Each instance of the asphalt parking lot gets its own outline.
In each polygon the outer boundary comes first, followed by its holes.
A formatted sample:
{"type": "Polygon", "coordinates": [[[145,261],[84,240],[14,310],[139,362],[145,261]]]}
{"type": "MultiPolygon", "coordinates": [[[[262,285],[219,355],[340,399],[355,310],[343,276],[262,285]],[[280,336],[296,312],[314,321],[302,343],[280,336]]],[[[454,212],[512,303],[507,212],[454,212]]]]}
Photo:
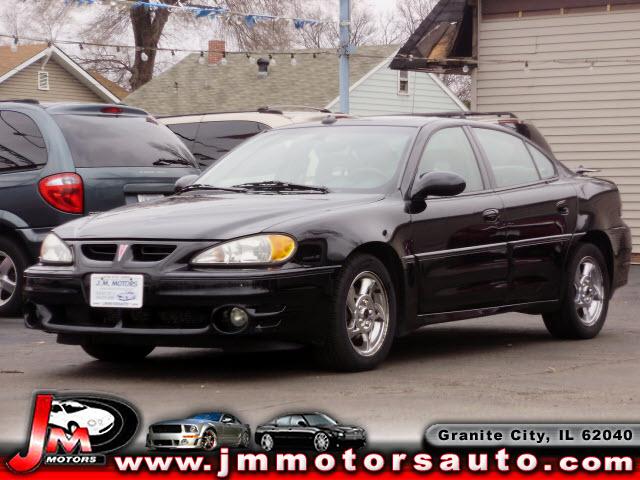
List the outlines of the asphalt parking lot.
{"type": "Polygon", "coordinates": [[[376,371],[354,374],[337,374],[319,370],[299,351],[228,354],[204,350],[158,349],[143,363],[136,366],[113,366],[93,361],[77,347],[57,345],[53,336],[25,329],[20,318],[0,319],[0,420],[4,439],[23,443],[30,418],[31,394],[37,389],[109,392],[133,402],[143,414],[144,425],[155,421],[183,417],[196,411],[229,410],[253,426],[285,411],[320,410],[368,429],[370,442],[392,441],[418,445],[425,425],[438,421],[640,421],[637,405],[640,398],[640,295],[640,267],[633,267],[629,285],[618,292],[611,305],[607,324],[599,337],[593,341],[563,342],[549,337],[540,318],[511,314],[426,328],[398,342],[386,363],[376,371]]]}

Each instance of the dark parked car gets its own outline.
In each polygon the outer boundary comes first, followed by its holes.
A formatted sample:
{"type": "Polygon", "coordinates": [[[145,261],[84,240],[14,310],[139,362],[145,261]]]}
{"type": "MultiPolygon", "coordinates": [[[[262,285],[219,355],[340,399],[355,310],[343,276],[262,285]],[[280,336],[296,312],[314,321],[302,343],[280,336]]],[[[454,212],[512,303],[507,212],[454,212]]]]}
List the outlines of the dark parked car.
{"type": "Polygon", "coordinates": [[[255,442],[264,450],[269,452],[275,449],[312,449],[318,452],[324,452],[330,449],[360,448],[366,444],[366,431],[359,427],[342,425],[324,413],[310,413],[291,414],[279,417],[265,424],[258,426],[255,433],[255,442]]]}
{"type": "Polygon", "coordinates": [[[621,218],[619,189],[611,182],[575,174],[511,129],[467,120],[412,117],[389,117],[337,120],[331,116],[320,123],[271,130],[242,144],[196,179],[180,179],[179,185],[193,183],[174,196],[81,219],[55,229],[43,246],[40,264],[27,270],[26,292],[30,301],[26,324],[58,335],[58,342],[81,345],[90,355],[103,360],[131,360],[144,357],[158,345],[207,346],[238,345],[244,340],[284,339],[310,344],[320,360],[338,370],[361,370],[375,367],[386,357],[395,338],[430,324],[512,311],[541,315],[549,331],[558,338],[593,338],[602,329],[612,293],[627,282],[631,248],[630,231],[621,218]]]}
{"type": "Polygon", "coordinates": [[[20,307],[24,268],[36,262],[42,240],[53,227],[88,214],[101,212],[129,203],[135,203],[173,192],[173,185],[176,179],[186,174],[198,172],[195,161],[190,153],[173,134],[144,111],[120,105],[92,104],[40,104],[34,101],[1,101],[0,106],[0,316],[16,312],[20,307]]]}

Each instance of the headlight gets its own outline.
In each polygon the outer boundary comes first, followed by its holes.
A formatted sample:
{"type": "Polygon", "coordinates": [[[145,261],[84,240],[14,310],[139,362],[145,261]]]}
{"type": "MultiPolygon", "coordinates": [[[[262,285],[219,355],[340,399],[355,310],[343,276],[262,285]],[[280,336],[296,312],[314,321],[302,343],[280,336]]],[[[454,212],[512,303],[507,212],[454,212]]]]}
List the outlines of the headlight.
{"type": "Polygon", "coordinates": [[[193,433],[197,433],[198,432],[198,428],[197,425],[190,425],[189,428],[189,432],[193,433]]]}
{"type": "Polygon", "coordinates": [[[346,435],[342,432],[338,432],[337,435],[340,438],[344,438],[345,436],[346,435]]]}
{"type": "Polygon", "coordinates": [[[71,250],[57,235],[50,233],[45,238],[41,247],[40,259],[43,263],[60,264],[73,264],[73,255],[71,250]]]}
{"type": "Polygon", "coordinates": [[[91,427],[97,426],[96,425],[97,423],[95,419],[92,419],[88,420],[87,424],[91,427]]]}
{"type": "Polygon", "coordinates": [[[273,234],[264,234],[239,239],[220,244],[199,254],[192,259],[191,263],[197,265],[218,265],[241,264],[269,264],[280,263],[289,260],[294,254],[296,247],[295,239],[285,235],[273,234]]]}

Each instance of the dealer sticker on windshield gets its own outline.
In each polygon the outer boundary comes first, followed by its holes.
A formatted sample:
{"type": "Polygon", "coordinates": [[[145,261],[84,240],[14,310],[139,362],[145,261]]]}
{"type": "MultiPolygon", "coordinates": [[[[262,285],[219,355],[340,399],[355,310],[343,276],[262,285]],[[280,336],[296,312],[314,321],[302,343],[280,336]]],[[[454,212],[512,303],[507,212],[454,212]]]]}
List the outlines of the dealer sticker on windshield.
{"type": "Polygon", "coordinates": [[[143,275],[109,274],[92,274],[90,278],[91,283],[90,294],[90,307],[115,308],[141,308],[143,304],[143,287],[144,279],[143,275]]]}

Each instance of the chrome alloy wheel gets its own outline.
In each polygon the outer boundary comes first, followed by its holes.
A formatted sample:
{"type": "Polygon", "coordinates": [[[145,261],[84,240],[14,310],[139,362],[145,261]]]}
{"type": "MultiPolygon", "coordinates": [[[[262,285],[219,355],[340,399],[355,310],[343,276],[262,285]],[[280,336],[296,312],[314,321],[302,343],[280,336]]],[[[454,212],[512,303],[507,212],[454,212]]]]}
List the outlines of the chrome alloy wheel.
{"type": "Polygon", "coordinates": [[[204,432],[202,437],[201,444],[202,449],[207,451],[211,451],[215,449],[217,445],[217,438],[215,432],[208,430],[204,432]]]}
{"type": "Polygon", "coordinates": [[[384,343],[389,327],[389,302],[386,290],[380,278],[374,272],[366,271],[359,274],[353,281],[347,295],[347,333],[353,347],[358,354],[365,357],[373,356],[378,352],[384,343]]]}
{"type": "Polygon", "coordinates": [[[261,446],[264,450],[268,452],[272,450],[274,447],[274,442],[273,437],[269,434],[264,434],[261,438],[260,442],[261,446]]]}
{"type": "Polygon", "coordinates": [[[9,255],[2,251],[0,251],[0,306],[4,306],[6,304],[12,299],[16,289],[17,277],[16,265],[9,255]]]}
{"type": "Polygon", "coordinates": [[[586,326],[593,326],[599,319],[604,306],[605,294],[603,276],[597,261],[592,257],[584,257],[580,262],[575,275],[574,282],[575,294],[574,303],[577,315],[581,322],[586,326]]]}
{"type": "Polygon", "coordinates": [[[314,447],[317,452],[324,452],[328,450],[330,443],[329,438],[325,432],[320,432],[315,435],[314,440],[314,447]]]}

